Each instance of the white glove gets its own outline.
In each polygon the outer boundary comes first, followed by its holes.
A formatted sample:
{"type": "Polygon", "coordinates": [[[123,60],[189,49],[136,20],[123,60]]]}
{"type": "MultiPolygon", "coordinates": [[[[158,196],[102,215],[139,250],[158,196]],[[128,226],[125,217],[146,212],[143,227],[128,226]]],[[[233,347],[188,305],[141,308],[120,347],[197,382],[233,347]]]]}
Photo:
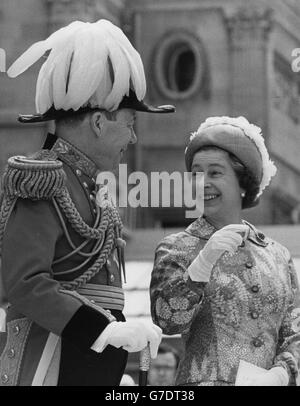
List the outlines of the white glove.
{"type": "Polygon", "coordinates": [[[250,231],[249,226],[242,224],[232,224],[224,227],[213,234],[204,247],[188,268],[189,275],[192,280],[198,282],[209,282],[211,271],[217,261],[225,251],[233,254],[247,237],[250,231]]]}
{"type": "Polygon", "coordinates": [[[287,371],[282,367],[274,367],[267,371],[266,373],[260,374],[255,378],[253,378],[249,384],[249,386],[287,386],[289,382],[289,377],[287,371]]]}
{"type": "Polygon", "coordinates": [[[143,349],[149,344],[151,357],[156,358],[159,345],[162,338],[162,330],[157,326],[152,323],[148,323],[140,321],[132,321],[120,322],[112,321],[105,329],[92,346],[91,349],[97,352],[102,352],[107,345],[109,344],[117,348],[121,347],[128,352],[137,352],[143,349]]]}

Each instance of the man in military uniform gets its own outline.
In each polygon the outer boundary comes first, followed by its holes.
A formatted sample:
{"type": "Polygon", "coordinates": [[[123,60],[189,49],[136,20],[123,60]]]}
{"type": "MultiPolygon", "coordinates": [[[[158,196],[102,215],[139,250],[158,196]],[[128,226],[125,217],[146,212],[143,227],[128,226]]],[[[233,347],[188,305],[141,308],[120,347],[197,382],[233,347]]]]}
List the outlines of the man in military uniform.
{"type": "Polygon", "coordinates": [[[119,385],[126,365],[128,352],[140,351],[149,344],[152,358],[156,356],[161,337],[161,329],[155,325],[132,321],[126,322],[122,312],[124,303],[121,269],[124,262],[121,220],[105,189],[95,185],[98,172],[115,170],[128,144],[136,142],[133,126],[136,111],[163,113],[174,111],[172,106],[151,107],[143,102],[146,87],[143,67],[140,57],[121,30],[105,19],[92,24],[77,21],[57,31],[48,38],[33,45],[12,65],[8,72],[11,77],[19,75],[46,53],[50,51],[37,79],[36,100],[37,115],[20,115],[18,120],[25,123],[55,120],[56,132],[48,135],[42,150],[29,157],[10,157],[4,176],[0,223],[0,239],[3,287],[9,303],[6,322],[6,332],[0,333],[0,385],[77,385],[119,385]]]}

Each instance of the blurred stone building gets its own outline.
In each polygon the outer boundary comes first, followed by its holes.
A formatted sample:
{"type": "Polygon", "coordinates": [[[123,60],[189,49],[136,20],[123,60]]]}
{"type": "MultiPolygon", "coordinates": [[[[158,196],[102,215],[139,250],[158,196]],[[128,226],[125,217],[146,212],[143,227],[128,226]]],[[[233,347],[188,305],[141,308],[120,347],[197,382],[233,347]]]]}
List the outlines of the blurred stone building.
{"type": "MultiPolygon", "coordinates": [[[[0,4],[0,47],[6,51],[6,62],[8,67],[32,42],[43,39],[56,29],[76,19],[93,22],[103,17],[122,27],[140,52],[144,62],[148,86],[146,101],[154,104],[174,104],[177,108],[176,114],[163,116],[139,113],[136,128],[139,141],[128,153],[129,171],[142,171],[149,174],[153,171],[185,171],[183,150],[190,135],[206,117],[213,115],[243,115],[262,128],[266,143],[278,168],[278,174],[269,189],[264,195],[259,206],[245,214],[245,218],[257,224],[294,223],[299,222],[300,192],[300,75],[292,71],[292,50],[300,47],[300,2],[294,0],[162,0],[2,0],[0,4]]],[[[16,117],[18,113],[30,113],[34,111],[35,81],[41,62],[16,79],[9,79],[5,73],[0,73],[0,169],[2,170],[8,156],[33,151],[41,146],[49,125],[17,124],[16,117]]],[[[184,209],[174,208],[155,208],[128,209],[123,214],[129,227],[182,227],[188,222],[184,217],[184,209]]]]}

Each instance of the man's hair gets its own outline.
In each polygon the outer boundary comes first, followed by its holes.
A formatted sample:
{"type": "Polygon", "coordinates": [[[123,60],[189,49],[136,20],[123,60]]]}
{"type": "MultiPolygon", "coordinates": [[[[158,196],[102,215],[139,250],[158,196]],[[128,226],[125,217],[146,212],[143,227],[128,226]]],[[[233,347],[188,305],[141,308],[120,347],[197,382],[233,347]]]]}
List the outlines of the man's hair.
{"type": "Polygon", "coordinates": [[[161,343],[158,349],[158,354],[162,354],[171,353],[174,355],[176,362],[176,366],[175,364],[176,369],[177,369],[180,359],[179,353],[178,352],[175,348],[170,345],[166,343],[161,343]]]}
{"type": "Polygon", "coordinates": [[[65,125],[69,126],[73,126],[75,127],[81,124],[88,115],[90,116],[91,115],[97,111],[98,111],[104,114],[107,120],[112,121],[116,121],[116,111],[110,112],[105,110],[101,110],[99,107],[99,110],[96,109],[88,112],[84,112],[80,114],[77,114],[64,117],[60,118],[56,120],[56,125],[59,126],[65,126],[65,125]]]}

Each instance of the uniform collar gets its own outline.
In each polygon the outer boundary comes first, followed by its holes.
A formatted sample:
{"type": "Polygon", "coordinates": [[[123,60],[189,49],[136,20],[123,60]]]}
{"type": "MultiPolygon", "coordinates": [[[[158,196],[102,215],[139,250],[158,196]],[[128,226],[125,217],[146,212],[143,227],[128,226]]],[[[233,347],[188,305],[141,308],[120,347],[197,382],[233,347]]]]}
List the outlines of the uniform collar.
{"type": "Polygon", "coordinates": [[[53,151],[58,154],[58,157],[65,163],[73,168],[81,171],[90,178],[95,177],[97,172],[97,168],[94,162],[90,158],[69,142],[63,139],[58,137],[51,149],[53,151]]]}
{"type": "MultiPolygon", "coordinates": [[[[187,227],[185,231],[190,234],[194,236],[199,238],[208,240],[217,230],[216,228],[203,217],[200,217],[187,227]]],[[[265,241],[265,236],[251,224],[243,219],[243,223],[248,225],[250,228],[250,232],[248,238],[250,240],[256,244],[265,247],[268,245],[265,241]]]]}

